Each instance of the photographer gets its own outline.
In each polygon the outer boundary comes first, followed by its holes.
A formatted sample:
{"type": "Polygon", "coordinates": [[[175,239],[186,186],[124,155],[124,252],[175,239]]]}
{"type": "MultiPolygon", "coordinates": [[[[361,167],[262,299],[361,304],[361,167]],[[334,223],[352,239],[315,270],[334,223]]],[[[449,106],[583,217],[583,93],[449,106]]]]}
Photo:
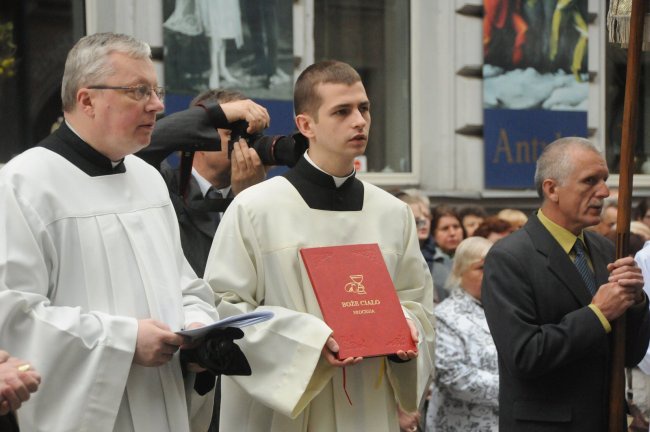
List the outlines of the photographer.
{"type": "Polygon", "coordinates": [[[248,99],[229,102],[222,105],[217,102],[208,100],[197,100],[203,95],[199,95],[191,104],[190,108],[164,117],[156,122],[150,145],[140,151],[137,155],[152,165],[159,168],[162,161],[168,156],[175,151],[217,150],[221,149],[221,141],[217,129],[228,127],[230,123],[242,120],[246,121],[248,125],[246,131],[251,134],[260,131],[270,125],[270,119],[266,108],[248,99]]]}
{"type": "MultiPolygon", "coordinates": [[[[203,92],[193,99],[189,109],[170,115],[157,122],[150,146],[137,154],[159,169],[168,187],[178,220],[183,251],[186,258],[199,277],[203,275],[212,241],[227,201],[248,187],[265,180],[265,168],[256,151],[243,141],[233,143],[231,155],[228,149],[232,131],[218,126],[229,126],[230,121],[247,120],[249,127],[246,132],[253,133],[267,127],[270,119],[265,108],[245,98],[243,94],[234,91],[214,89],[203,92]],[[164,159],[177,149],[187,152],[195,150],[191,159],[191,174],[186,180],[182,180],[181,167],[173,167],[164,159]]],[[[218,431],[221,393],[217,382],[210,432],[218,431]]]]}
{"type": "Polygon", "coordinates": [[[189,109],[163,118],[156,125],[150,146],[137,154],[159,169],[167,184],[178,217],[183,251],[188,261],[199,277],[203,275],[209,250],[227,198],[231,198],[246,188],[265,179],[265,169],[257,153],[244,142],[234,144],[230,159],[227,145],[232,131],[218,126],[227,127],[232,121],[245,120],[249,125],[247,132],[253,133],[268,126],[270,119],[265,108],[245,98],[243,94],[228,90],[207,90],[193,99],[189,109]],[[191,175],[183,186],[180,167],[171,167],[164,159],[175,150],[194,151],[191,175]]]}

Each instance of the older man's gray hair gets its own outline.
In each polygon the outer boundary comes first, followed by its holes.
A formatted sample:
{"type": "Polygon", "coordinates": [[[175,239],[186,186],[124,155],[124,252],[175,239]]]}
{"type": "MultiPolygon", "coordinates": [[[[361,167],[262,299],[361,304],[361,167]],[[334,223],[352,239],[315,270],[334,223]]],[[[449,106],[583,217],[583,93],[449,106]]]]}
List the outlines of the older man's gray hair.
{"type": "Polygon", "coordinates": [[[61,93],[63,110],[69,112],[75,107],[77,90],[86,86],[103,84],[102,81],[113,74],[114,70],[109,60],[109,55],[114,52],[122,53],[135,59],[144,59],[152,57],[149,45],[128,35],[111,33],[98,33],[81,38],[70,51],[67,57],[64,70],[61,93]]]}
{"type": "Polygon", "coordinates": [[[579,137],[564,137],[556,140],[546,146],[537,161],[534,179],[535,187],[539,196],[544,199],[543,188],[542,186],[545,179],[550,179],[556,180],[561,186],[573,169],[569,148],[576,147],[584,149],[600,154],[598,150],[589,140],[579,137]]]}

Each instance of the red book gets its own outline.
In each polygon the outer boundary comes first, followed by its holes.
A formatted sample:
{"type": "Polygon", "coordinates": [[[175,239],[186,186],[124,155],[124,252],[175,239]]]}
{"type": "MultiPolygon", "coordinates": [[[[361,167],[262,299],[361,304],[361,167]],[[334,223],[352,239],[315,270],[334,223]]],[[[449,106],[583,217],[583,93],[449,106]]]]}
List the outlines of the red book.
{"type": "Polygon", "coordinates": [[[337,358],[380,356],[394,354],[400,350],[416,350],[411,334],[389,273],[377,244],[357,244],[341,246],[309,248],[302,248],[300,252],[322,312],[325,321],[333,330],[333,336],[340,348],[337,358]]]}

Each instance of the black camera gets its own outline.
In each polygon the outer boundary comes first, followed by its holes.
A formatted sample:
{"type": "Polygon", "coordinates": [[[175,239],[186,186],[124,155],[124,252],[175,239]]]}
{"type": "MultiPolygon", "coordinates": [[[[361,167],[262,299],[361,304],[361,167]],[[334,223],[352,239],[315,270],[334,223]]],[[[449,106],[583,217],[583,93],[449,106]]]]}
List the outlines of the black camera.
{"type": "Polygon", "coordinates": [[[234,143],[242,139],[246,141],[249,147],[253,148],[259,156],[263,164],[268,166],[275,165],[284,165],[292,167],[296,164],[302,155],[308,149],[308,139],[299,133],[288,136],[278,135],[272,136],[268,136],[258,133],[254,134],[250,134],[246,131],[248,127],[248,122],[241,120],[228,124],[231,131],[231,137],[228,143],[228,157],[230,158],[233,148],[234,143]]]}

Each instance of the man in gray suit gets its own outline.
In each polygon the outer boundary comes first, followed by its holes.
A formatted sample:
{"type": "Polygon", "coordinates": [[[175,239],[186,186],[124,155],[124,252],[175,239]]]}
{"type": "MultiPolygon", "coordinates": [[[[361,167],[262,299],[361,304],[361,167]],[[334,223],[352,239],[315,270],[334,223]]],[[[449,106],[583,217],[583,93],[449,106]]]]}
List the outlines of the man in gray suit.
{"type": "MultiPolygon", "coordinates": [[[[181,178],[180,167],[173,167],[165,160],[161,165],[161,172],[170,191],[170,195],[178,218],[181,237],[181,244],[186,258],[199,277],[203,277],[209,252],[221,215],[233,197],[246,188],[264,180],[266,175],[265,167],[255,150],[247,146],[244,141],[235,143],[231,155],[228,150],[231,133],[229,129],[217,127],[221,148],[217,151],[209,151],[199,150],[195,151],[192,164],[192,172],[183,195],[180,190],[181,178]],[[216,200],[212,204],[213,210],[206,206],[206,200],[216,200]]],[[[192,100],[190,107],[201,106],[205,107],[218,105],[226,112],[234,102],[253,103],[242,94],[233,90],[215,89],[202,92],[192,100]]],[[[156,145],[165,134],[154,131],[152,145],[156,145]]],[[[188,134],[187,141],[191,141],[191,134],[188,134]]],[[[186,128],[181,124],[177,124],[178,128],[186,128]]],[[[165,118],[160,122],[165,127],[165,118]]]]}
{"type": "Polygon", "coordinates": [[[499,354],[500,392],[500,431],[605,431],[608,423],[608,408],[611,331],[611,322],[627,311],[626,365],[636,365],[644,355],[650,336],[648,301],[642,290],[643,279],[631,256],[614,261],[614,247],[609,240],[585,228],[599,223],[603,201],[610,194],[606,183],[609,173],[605,160],[588,140],[571,137],[559,139],[547,146],[537,162],[535,182],[538,193],[543,200],[540,208],[522,229],[499,241],[489,252],[485,262],[482,298],[488,323],[499,354]]]}

